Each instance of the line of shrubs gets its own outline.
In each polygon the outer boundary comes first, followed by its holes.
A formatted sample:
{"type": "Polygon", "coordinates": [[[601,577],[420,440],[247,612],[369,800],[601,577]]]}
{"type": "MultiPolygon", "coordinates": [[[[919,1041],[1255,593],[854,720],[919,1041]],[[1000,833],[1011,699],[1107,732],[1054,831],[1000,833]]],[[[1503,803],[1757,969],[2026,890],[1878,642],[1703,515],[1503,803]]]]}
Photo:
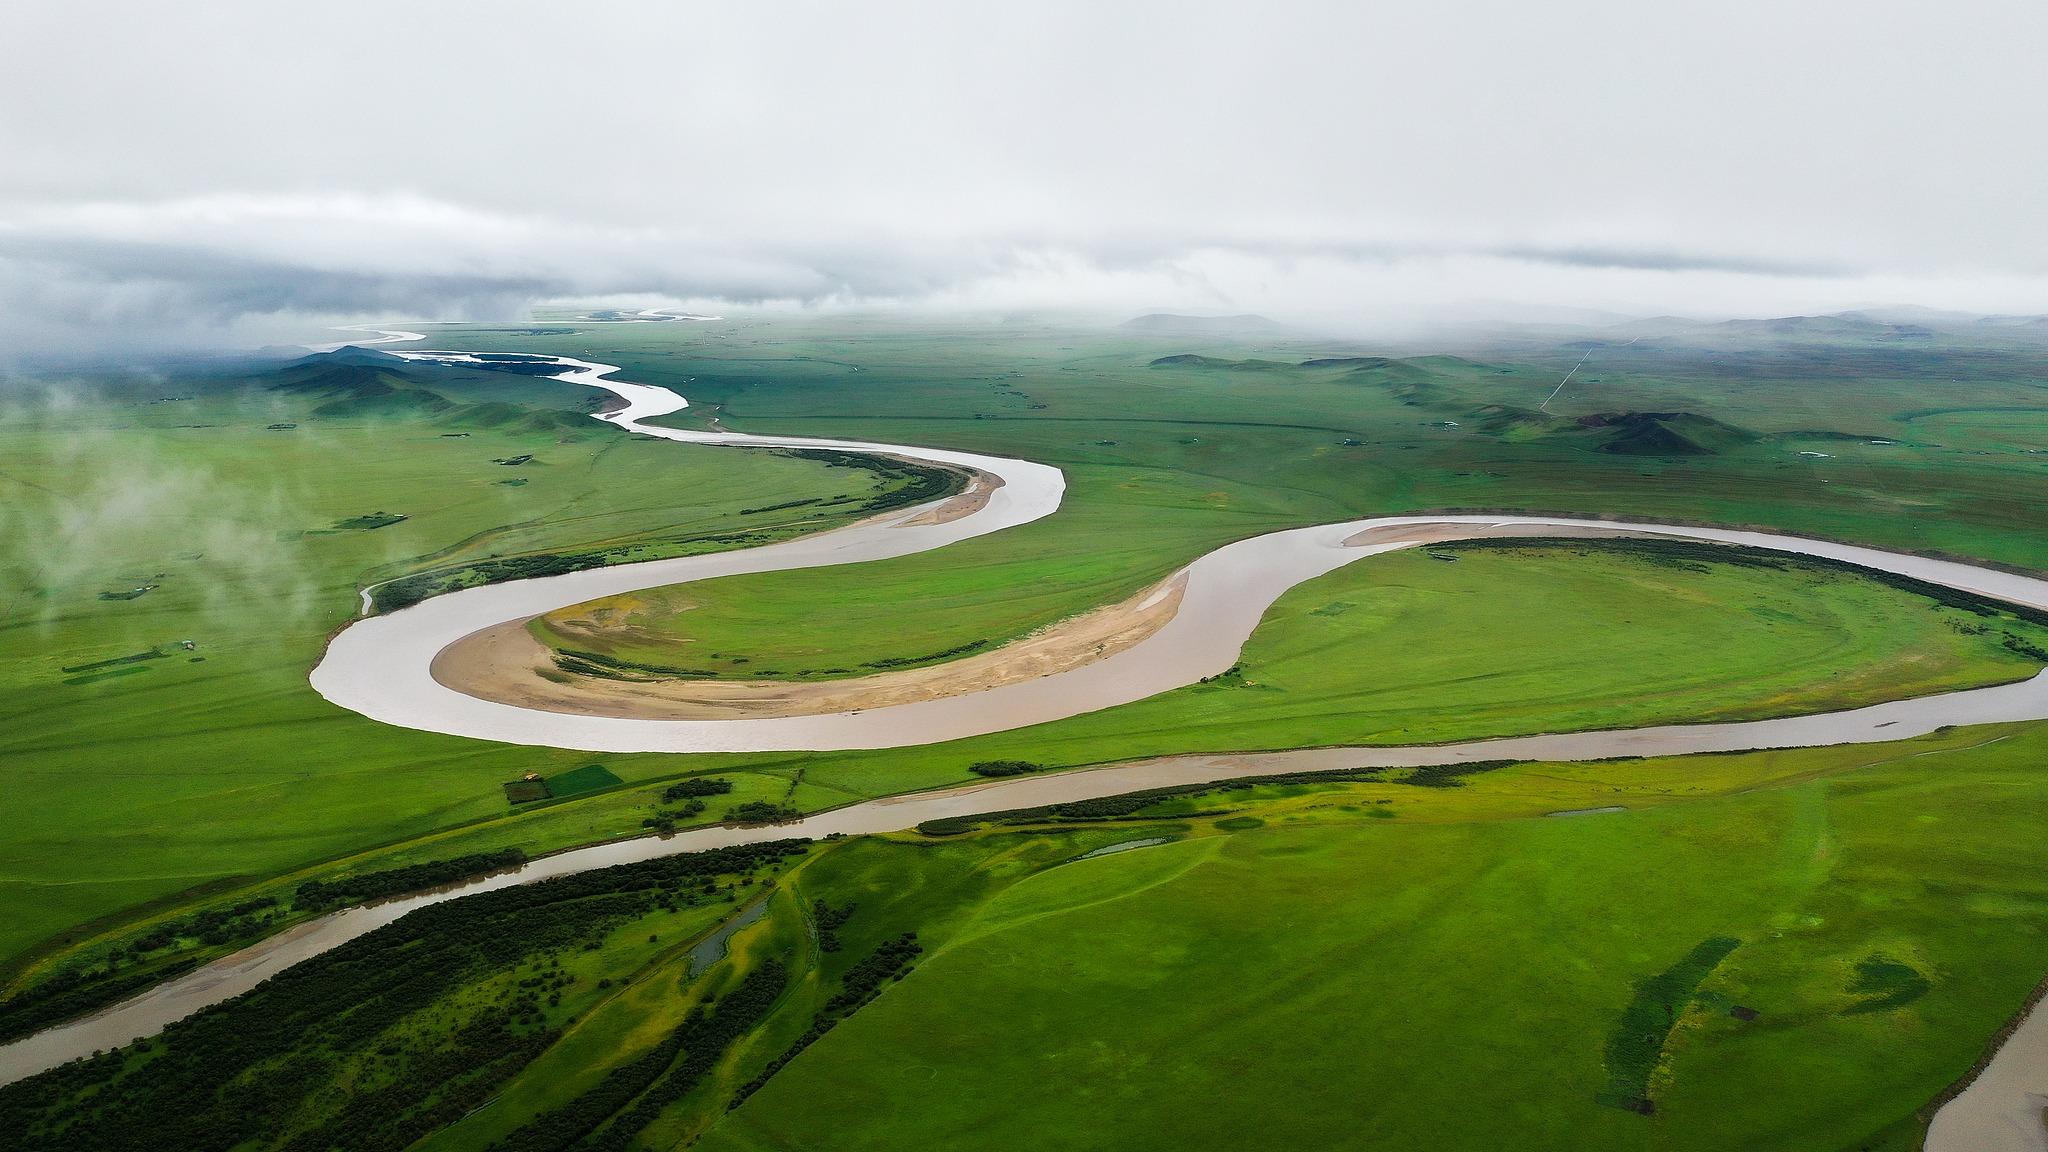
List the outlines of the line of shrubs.
{"type": "Polygon", "coordinates": [[[922,951],[915,932],[908,932],[883,944],[852,967],[842,979],[841,991],[829,1000],[815,1016],[811,1027],[753,1078],[739,1088],[728,1105],[728,1111],[737,1108],[799,1054],[843,1020],[876,997],[887,982],[903,979],[922,951]]]}
{"type": "Polygon", "coordinates": [[[1502,768],[1516,762],[1511,760],[1486,760],[1413,768],[1404,776],[1390,779],[1386,768],[1362,768],[1294,773],[1160,787],[1104,797],[976,815],[940,818],[919,823],[917,832],[934,837],[958,835],[986,824],[1012,824],[1059,820],[1110,820],[1131,817],[1161,801],[1264,786],[1344,782],[1387,782],[1426,787],[1462,787],[1465,777],[1502,768]]]}
{"type": "Polygon", "coordinates": [[[297,908],[315,910],[357,903],[417,891],[516,867],[526,862],[526,853],[514,846],[497,852],[471,854],[448,859],[342,877],[332,881],[308,880],[296,889],[294,901],[297,908]]]}

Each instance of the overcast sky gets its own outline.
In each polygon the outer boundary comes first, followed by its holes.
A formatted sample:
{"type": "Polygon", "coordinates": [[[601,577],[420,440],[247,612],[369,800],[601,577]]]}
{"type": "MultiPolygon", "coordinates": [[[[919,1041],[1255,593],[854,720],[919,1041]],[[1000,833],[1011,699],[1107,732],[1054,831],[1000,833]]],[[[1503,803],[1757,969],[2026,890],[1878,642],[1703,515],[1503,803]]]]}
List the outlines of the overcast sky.
{"type": "Polygon", "coordinates": [[[1370,330],[1473,307],[1759,315],[1897,302],[1989,311],[2048,311],[2048,5],[2038,1],[1696,3],[1627,2],[902,4],[896,3],[131,3],[7,0],[0,17],[0,342],[12,350],[251,339],[322,317],[515,318],[545,299],[601,297],[943,307],[1260,312],[1370,330]]]}

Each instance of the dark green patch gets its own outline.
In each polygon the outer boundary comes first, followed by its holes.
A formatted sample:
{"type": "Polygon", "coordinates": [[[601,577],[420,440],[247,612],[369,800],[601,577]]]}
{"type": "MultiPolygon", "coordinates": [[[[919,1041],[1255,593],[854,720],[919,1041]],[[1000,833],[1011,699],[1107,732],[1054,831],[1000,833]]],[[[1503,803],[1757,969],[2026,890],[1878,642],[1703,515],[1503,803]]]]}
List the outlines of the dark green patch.
{"type": "Polygon", "coordinates": [[[969,770],[975,774],[987,777],[1004,777],[1032,773],[1042,769],[1043,765],[1030,761],[1011,759],[979,761],[969,765],[969,770]]]}
{"type": "Polygon", "coordinates": [[[726,820],[730,823],[752,825],[786,823],[802,818],[802,812],[792,807],[763,801],[750,801],[735,806],[726,813],[726,820]]]}
{"type": "Polygon", "coordinates": [[[89,672],[126,665],[130,665],[166,656],[170,654],[156,647],[139,653],[74,665],[62,666],[61,670],[68,673],[78,673],[89,672]]]}
{"type": "Polygon", "coordinates": [[[1424,766],[1416,768],[1396,782],[1415,786],[1444,788],[1465,786],[1463,777],[1492,771],[1509,766],[1515,762],[1504,760],[1486,760],[1480,761],[1424,766]]]}
{"type": "Polygon", "coordinates": [[[547,782],[541,779],[506,782],[503,786],[508,803],[515,805],[534,802],[551,798],[547,782]]]}
{"type": "Polygon", "coordinates": [[[333,527],[338,530],[370,531],[405,521],[408,517],[404,514],[378,511],[337,521],[333,527]]]}
{"type": "Polygon", "coordinates": [[[141,673],[148,671],[148,667],[132,665],[64,678],[62,683],[66,685],[84,685],[141,673]]]}
{"type": "Polygon", "coordinates": [[[1635,993],[1607,1043],[1606,1060],[1610,1078],[1606,1087],[1595,1098],[1604,1105],[1647,1115],[1653,1111],[1648,1084],[1660,1060],[1665,1043],[1681,1012],[1695,997],[1700,983],[1741,943],[1735,937],[1719,936],[1702,941],[1674,965],[1636,984],[1635,993]]]}
{"type": "Polygon", "coordinates": [[[893,669],[937,662],[977,651],[988,646],[988,639],[977,639],[953,647],[919,656],[885,658],[864,663],[861,667],[873,669],[893,669]]]}
{"type": "Polygon", "coordinates": [[[125,601],[137,599],[155,589],[158,585],[150,583],[119,591],[103,591],[98,594],[98,599],[104,601],[125,601]]]}
{"type": "Polygon", "coordinates": [[[1248,816],[1236,816],[1216,821],[1215,825],[1216,829],[1233,832],[1253,830],[1265,826],[1265,821],[1256,817],[1248,816]]]}
{"type": "Polygon", "coordinates": [[[1844,1014],[1863,1014],[1893,1010],[1920,998],[1932,989],[1931,980],[1910,966],[1878,952],[1859,962],[1856,977],[1848,991],[1865,998],[1846,1010],[1844,1014]]]}
{"type": "Polygon", "coordinates": [[[733,791],[733,783],[727,779],[712,777],[693,777],[681,781],[665,789],[662,794],[662,802],[669,803],[680,800],[728,794],[733,791]]]}
{"type": "Polygon", "coordinates": [[[471,854],[450,859],[362,873],[329,880],[309,880],[299,886],[295,894],[295,906],[304,909],[321,909],[362,902],[413,892],[515,867],[526,861],[525,852],[515,847],[496,852],[471,854]]]}
{"type": "Polygon", "coordinates": [[[611,787],[622,783],[621,779],[601,764],[592,764],[546,778],[547,790],[553,798],[563,798],[611,787]]]}

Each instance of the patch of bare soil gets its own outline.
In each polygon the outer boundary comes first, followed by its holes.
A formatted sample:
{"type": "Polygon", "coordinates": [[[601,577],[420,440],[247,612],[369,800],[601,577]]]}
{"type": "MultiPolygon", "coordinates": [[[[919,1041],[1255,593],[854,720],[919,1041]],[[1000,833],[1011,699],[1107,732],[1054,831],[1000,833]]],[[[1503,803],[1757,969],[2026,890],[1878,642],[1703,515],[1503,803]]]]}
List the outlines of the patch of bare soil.
{"type": "Polygon", "coordinates": [[[571,673],[556,666],[553,652],[526,630],[530,617],[481,630],[441,651],[432,663],[431,674],[443,686],[483,699],[548,711],[642,719],[728,719],[803,716],[862,710],[971,693],[1058,673],[1104,658],[1136,645],[1172,619],[1180,607],[1185,577],[1178,575],[1127,600],[1064,620],[998,649],[932,666],[831,681],[740,681],[653,677],[620,679],[571,673]]]}

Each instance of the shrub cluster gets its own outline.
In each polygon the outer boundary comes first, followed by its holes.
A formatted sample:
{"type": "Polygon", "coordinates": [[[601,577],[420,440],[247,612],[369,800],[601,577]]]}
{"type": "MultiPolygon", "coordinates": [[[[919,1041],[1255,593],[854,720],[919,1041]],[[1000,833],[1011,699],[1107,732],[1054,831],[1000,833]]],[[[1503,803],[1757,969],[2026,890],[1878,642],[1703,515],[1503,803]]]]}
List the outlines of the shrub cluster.
{"type": "Polygon", "coordinates": [[[668,803],[683,799],[707,797],[728,794],[733,790],[732,782],[722,778],[692,777],[679,782],[665,789],[661,797],[662,802],[668,803]]]}
{"type": "Polygon", "coordinates": [[[1004,777],[1042,771],[1043,765],[1029,761],[1009,759],[980,761],[969,765],[969,770],[975,774],[987,777],[1004,777]]]}
{"type": "Polygon", "coordinates": [[[703,813],[708,805],[702,799],[691,799],[677,808],[659,811],[653,816],[642,820],[642,826],[663,834],[673,833],[676,829],[678,821],[692,818],[703,813]]]}
{"type": "Polygon", "coordinates": [[[851,903],[835,908],[822,899],[814,900],[812,919],[816,929],[820,950],[824,952],[837,952],[841,945],[836,933],[837,929],[843,925],[856,909],[857,905],[851,903]]]}
{"type": "Polygon", "coordinates": [[[786,805],[763,801],[749,801],[732,807],[726,814],[727,820],[732,823],[746,825],[775,824],[791,822],[802,818],[803,814],[800,810],[786,805]]]}

